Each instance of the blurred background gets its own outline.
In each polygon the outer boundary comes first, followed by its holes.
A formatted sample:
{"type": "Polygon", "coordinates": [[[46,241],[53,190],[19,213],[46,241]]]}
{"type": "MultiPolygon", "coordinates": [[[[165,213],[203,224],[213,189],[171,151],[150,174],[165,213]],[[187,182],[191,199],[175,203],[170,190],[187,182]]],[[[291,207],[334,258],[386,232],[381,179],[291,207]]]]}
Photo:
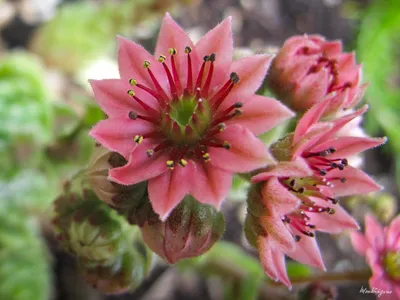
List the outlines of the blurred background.
{"type": "MultiPolygon", "coordinates": [[[[0,299],[19,300],[73,299],[77,300],[128,299],[216,299],[328,299],[327,295],[337,295],[338,299],[374,299],[375,296],[359,294],[360,286],[368,287],[367,281],[355,282],[339,281],[296,285],[292,291],[268,281],[259,264],[256,254],[243,243],[242,227],[245,195],[241,192],[240,184],[223,208],[227,221],[227,231],[222,242],[201,258],[189,260],[176,266],[157,264],[148,278],[131,294],[105,296],[88,285],[78,270],[73,256],[62,251],[54,237],[49,219],[51,203],[60,192],[65,181],[81,168],[85,167],[94,148],[94,142],[87,134],[89,129],[105,116],[95,103],[87,79],[118,78],[116,62],[116,34],[124,35],[144,45],[149,51],[153,51],[160,23],[165,11],[169,11],[190,34],[195,41],[230,14],[233,18],[234,41],[239,55],[254,52],[274,52],[289,36],[305,33],[318,33],[330,39],[341,39],[348,51],[356,50],[358,62],[364,64],[364,77],[370,84],[365,100],[371,107],[363,124],[367,134],[390,137],[387,144],[366,154],[363,166],[386,189],[381,193],[361,198],[346,198],[342,203],[361,222],[368,211],[374,212],[384,224],[388,222],[397,214],[400,179],[400,9],[397,0],[83,0],[0,0],[0,299]],[[310,293],[320,294],[321,298],[311,298],[310,293]]],[[[364,259],[355,254],[346,235],[329,236],[320,234],[319,242],[328,271],[345,272],[366,268],[364,259]]],[[[289,263],[289,272],[292,278],[319,274],[303,266],[289,263]]]]}

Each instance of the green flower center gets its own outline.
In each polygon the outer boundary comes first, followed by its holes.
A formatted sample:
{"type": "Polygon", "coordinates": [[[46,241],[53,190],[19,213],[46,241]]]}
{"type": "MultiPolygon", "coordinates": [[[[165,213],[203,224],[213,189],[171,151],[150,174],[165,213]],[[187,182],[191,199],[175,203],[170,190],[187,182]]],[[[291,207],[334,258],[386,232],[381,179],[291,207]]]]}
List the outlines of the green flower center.
{"type": "Polygon", "coordinates": [[[388,252],[385,257],[384,259],[384,263],[387,274],[393,279],[396,280],[400,280],[400,252],[388,252]]]}
{"type": "Polygon", "coordinates": [[[204,135],[210,126],[212,118],[212,112],[208,101],[201,99],[197,100],[196,97],[185,96],[180,99],[169,106],[164,115],[165,115],[161,126],[164,133],[168,138],[178,144],[193,144],[199,141],[204,135]]]}

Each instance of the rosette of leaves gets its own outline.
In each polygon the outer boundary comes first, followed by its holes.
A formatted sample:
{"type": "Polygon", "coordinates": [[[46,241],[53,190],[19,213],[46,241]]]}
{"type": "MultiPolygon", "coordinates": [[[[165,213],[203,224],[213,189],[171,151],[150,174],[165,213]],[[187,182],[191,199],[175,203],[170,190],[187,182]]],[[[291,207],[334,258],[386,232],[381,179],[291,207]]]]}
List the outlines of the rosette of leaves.
{"type": "Polygon", "coordinates": [[[42,154],[42,149],[52,140],[52,126],[53,120],[51,103],[49,94],[45,85],[45,79],[44,70],[38,59],[34,56],[21,52],[17,52],[0,57],[0,164],[2,168],[0,179],[8,179],[15,175],[22,168],[35,167],[40,159],[42,154]]]}
{"type": "Polygon", "coordinates": [[[129,225],[126,220],[104,202],[99,199],[93,191],[85,187],[84,181],[78,180],[72,186],[68,185],[66,191],[55,200],[53,222],[57,238],[63,248],[77,257],[78,263],[85,277],[90,284],[106,293],[119,293],[132,289],[140,283],[150,270],[152,255],[142,240],[137,227],[129,225]]]}
{"type": "Polygon", "coordinates": [[[1,202],[0,209],[0,299],[21,300],[30,300],[35,299],[42,300],[49,299],[51,288],[51,284],[50,269],[46,250],[41,238],[37,221],[35,218],[29,216],[17,206],[12,203],[8,204],[1,202]]]}

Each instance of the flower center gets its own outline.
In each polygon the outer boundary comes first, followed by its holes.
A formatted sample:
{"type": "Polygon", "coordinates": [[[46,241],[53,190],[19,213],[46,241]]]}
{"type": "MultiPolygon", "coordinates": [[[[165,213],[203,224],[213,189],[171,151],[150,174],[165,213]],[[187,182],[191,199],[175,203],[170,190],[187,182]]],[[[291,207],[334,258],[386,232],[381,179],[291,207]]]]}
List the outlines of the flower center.
{"type": "Polygon", "coordinates": [[[385,268],[388,275],[394,280],[400,280],[400,252],[398,251],[396,252],[389,252],[385,255],[384,262],[385,268]]]}
{"type": "Polygon", "coordinates": [[[232,148],[229,141],[222,141],[217,138],[217,134],[226,128],[225,122],[241,114],[242,103],[238,102],[223,110],[218,109],[239,81],[239,76],[235,73],[231,73],[228,81],[215,92],[210,90],[214,71],[214,63],[217,57],[214,53],[204,57],[203,62],[197,75],[193,73],[191,53],[192,49],[186,46],[185,51],[187,55],[187,75],[186,86],[182,85],[175,60],[177,49],[170,48],[170,68],[166,63],[167,57],[161,55],[157,60],[162,64],[169,83],[170,96],[165,92],[156,77],[151,70],[150,62],[145,61],[143,65],[152,81],[153,88],[148,87],[133,79],[129,81],[132,87],[141,89],[157,100],[159,105],[158,109],[151,107],[139,98],[133,89],[129,90],[128,94],[145,109],[145,114],[141,115],[132,111],[128,113],[131,120],[141,119],[154,124],[154,131],[143,136],[137,135],[133,140],[139,144],[146,138],[151,138],[158,143],[154,148],[146,150],[149,157],[160,151],[167,152],[171,158],[165,163],[172,171],[177,162],[184,168],[187,164],[187,159],[199,159],[207,162],[211,160],[208,147],[215,147],[228,149],[232,148]]]}
{"type": "MultiPolygon", "coordinates": [[[[301,200],[302,202],[298,209],[282,218],[282,221],[290,225],[303,234],[310,237],[314,237],[314,231],[316,228],[315,224],[310,223],[310,213],[327,213],[331,215],[335,213],[335,209],[327,205],[316,204],[311,197],[317,198],[333,204],[337,204],[338,200],[329,196],[327,188],[330,184],[323,178],[315,176],[314,177],[296,178],[279,178],[280,183],[301,200]]],[[[297,242],[302,238],[296,234],[294,237],[297,242]]]]}

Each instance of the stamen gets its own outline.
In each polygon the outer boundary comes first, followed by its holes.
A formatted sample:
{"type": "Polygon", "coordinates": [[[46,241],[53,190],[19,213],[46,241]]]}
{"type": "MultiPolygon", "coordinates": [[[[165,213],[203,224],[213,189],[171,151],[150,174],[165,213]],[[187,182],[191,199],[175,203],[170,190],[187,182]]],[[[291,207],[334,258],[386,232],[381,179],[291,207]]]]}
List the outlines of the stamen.
{"type": "Polygon", "coordinates": [[[213,103],[213,109],[216,111],[223,101],[228,95],[232,89],[234,85],[238,83],[239,81],[239,77],[236,73],[232,72],[230,75],[230,78],[220,90],[211,98],[210,102],[213,103]]]}
{"type": "Polygon", "coordinates": [[[128,94],[135,100],[147,111],[152,113],[153,114],[158,114],[158,112],[154,109],[145,103],[137,97],[134,91],[135,90],[128,90],[128,94]]]}
{"type": "Polygon", "coordinates": [[[137,113],[136,113],[132,111],[130,111],[128,115],[129,117],[129,119],[134,120],[136,120],[138,116],[137,113]]]}
{"type": "Polygon", "coordinates": [[[214,62],[216,58],[216,54],[214,53],[213,53],[209,56],[208,60],[211,62],[210,65],[208,73],[205,84],[204,83],[203,91],[203,95],[204,97],[208,97],[208,95],[209,89],[213,74],[214,68],[214,62]]]}
{"type": "Polygon", "coordinates": [[[218,124],[219,123],[224,122],[242,114],[242,110],[240,109],[234,109],[236,110],[232,113],[228,115],[223,116],[219,118],[218,118],[212,122],[212,125],[218,124]]]}
{"type": "Polygon", "coordinates": [[[211,160],[210,156],[211,155],[207,152],[203,154],[202,157],[203,158],[205,162],[209,162],[211,160]]]}
{"type": "Polygon", "coordinates": [[[243,103],[241,102],[236,102],[236,103],[232,105],[224,111],[218,114],[218,116],[224,116],[231,112],[231,111],[235,109],[235,112],[236,110],[238,114],[241,114],[242,111],[240,110],[239,109],[243,107],[243,103]]]}
{"type": "Polygon", "coordinates": [[[185,49],[185,53],[187,53],[188,66],[187,77],[187,83],[186,92],[189,94],[191,94],[193,90],[192,73],[192,65],[191,58],[190,54],[192,50],[191,47],[187,46],[185,49]]]}
{"type": "Polygon", "coordinates": [[[165,64],[166,57],[162,55],[161,54],[158,60],[161,62],[163,66],[168,79],[172,96],[172,97],[174,101],[178,101],[179,100],[177,92],[177,89],[171,73],[166,63],[165,64]]]}
{"type": "Polygon", "coordinates": [[[231,149],[231,144],[226,141],[223,142],[223,147],[228,150],[231,149]]]}
{"type": "Polygon", "coordinates": [[[205,67],[206,62],[209,60],[209,56],[204,56],[203,60],[204,60],[201,66],[196,82],[196,87],[195,85],[196,90],[199,88],[201,88],[201,83],[203,78],[205,67]]]}
{"type": "Polygon", "coordinates": [[[136,144],[141,144],[143,142],[144,138],[144,137],[140,135],[136,135],[134,138],[134,142],[138,143],[136,144]]]}
{"type": "Polygon", "coordinates": [[[155,77],[153,73],[150,68],[150,63],[149,61],[145,61],[144,64],[144,68],[146,68],[152,81],[156,88],[159,95],[165,103],[168,103],[168,97],[155,77]]]}
{"type": "Polygon", "coordinates": [[[182,167],[184,167],[189,163],[184,159],[182,158],[179,163],[182,167]]]}
{"type": "Polygon", "coordinates": [[[148,157],[152,157],[154,154],[154,150],[152,149],[148,149],[146,152],[148,157]]]}
{"type": "Polygon", "coordinates": [[[173,160],[168,160],[166,163],[168,168],[171,170],[175,169],[174,168],[174,164],[175,165],[173,160]]]}
{"type": "Polygon", "coordinates": [[[175,48],[171,48],[170,47],[169,52],[171,56],[171,64],[172,72],[175,84],[177,89],[180,94],[182,90],[182,88],[178,72],[176,66],[175,62],[175,58],[174,58],[177,53],[177,51],[175,48]]]}

